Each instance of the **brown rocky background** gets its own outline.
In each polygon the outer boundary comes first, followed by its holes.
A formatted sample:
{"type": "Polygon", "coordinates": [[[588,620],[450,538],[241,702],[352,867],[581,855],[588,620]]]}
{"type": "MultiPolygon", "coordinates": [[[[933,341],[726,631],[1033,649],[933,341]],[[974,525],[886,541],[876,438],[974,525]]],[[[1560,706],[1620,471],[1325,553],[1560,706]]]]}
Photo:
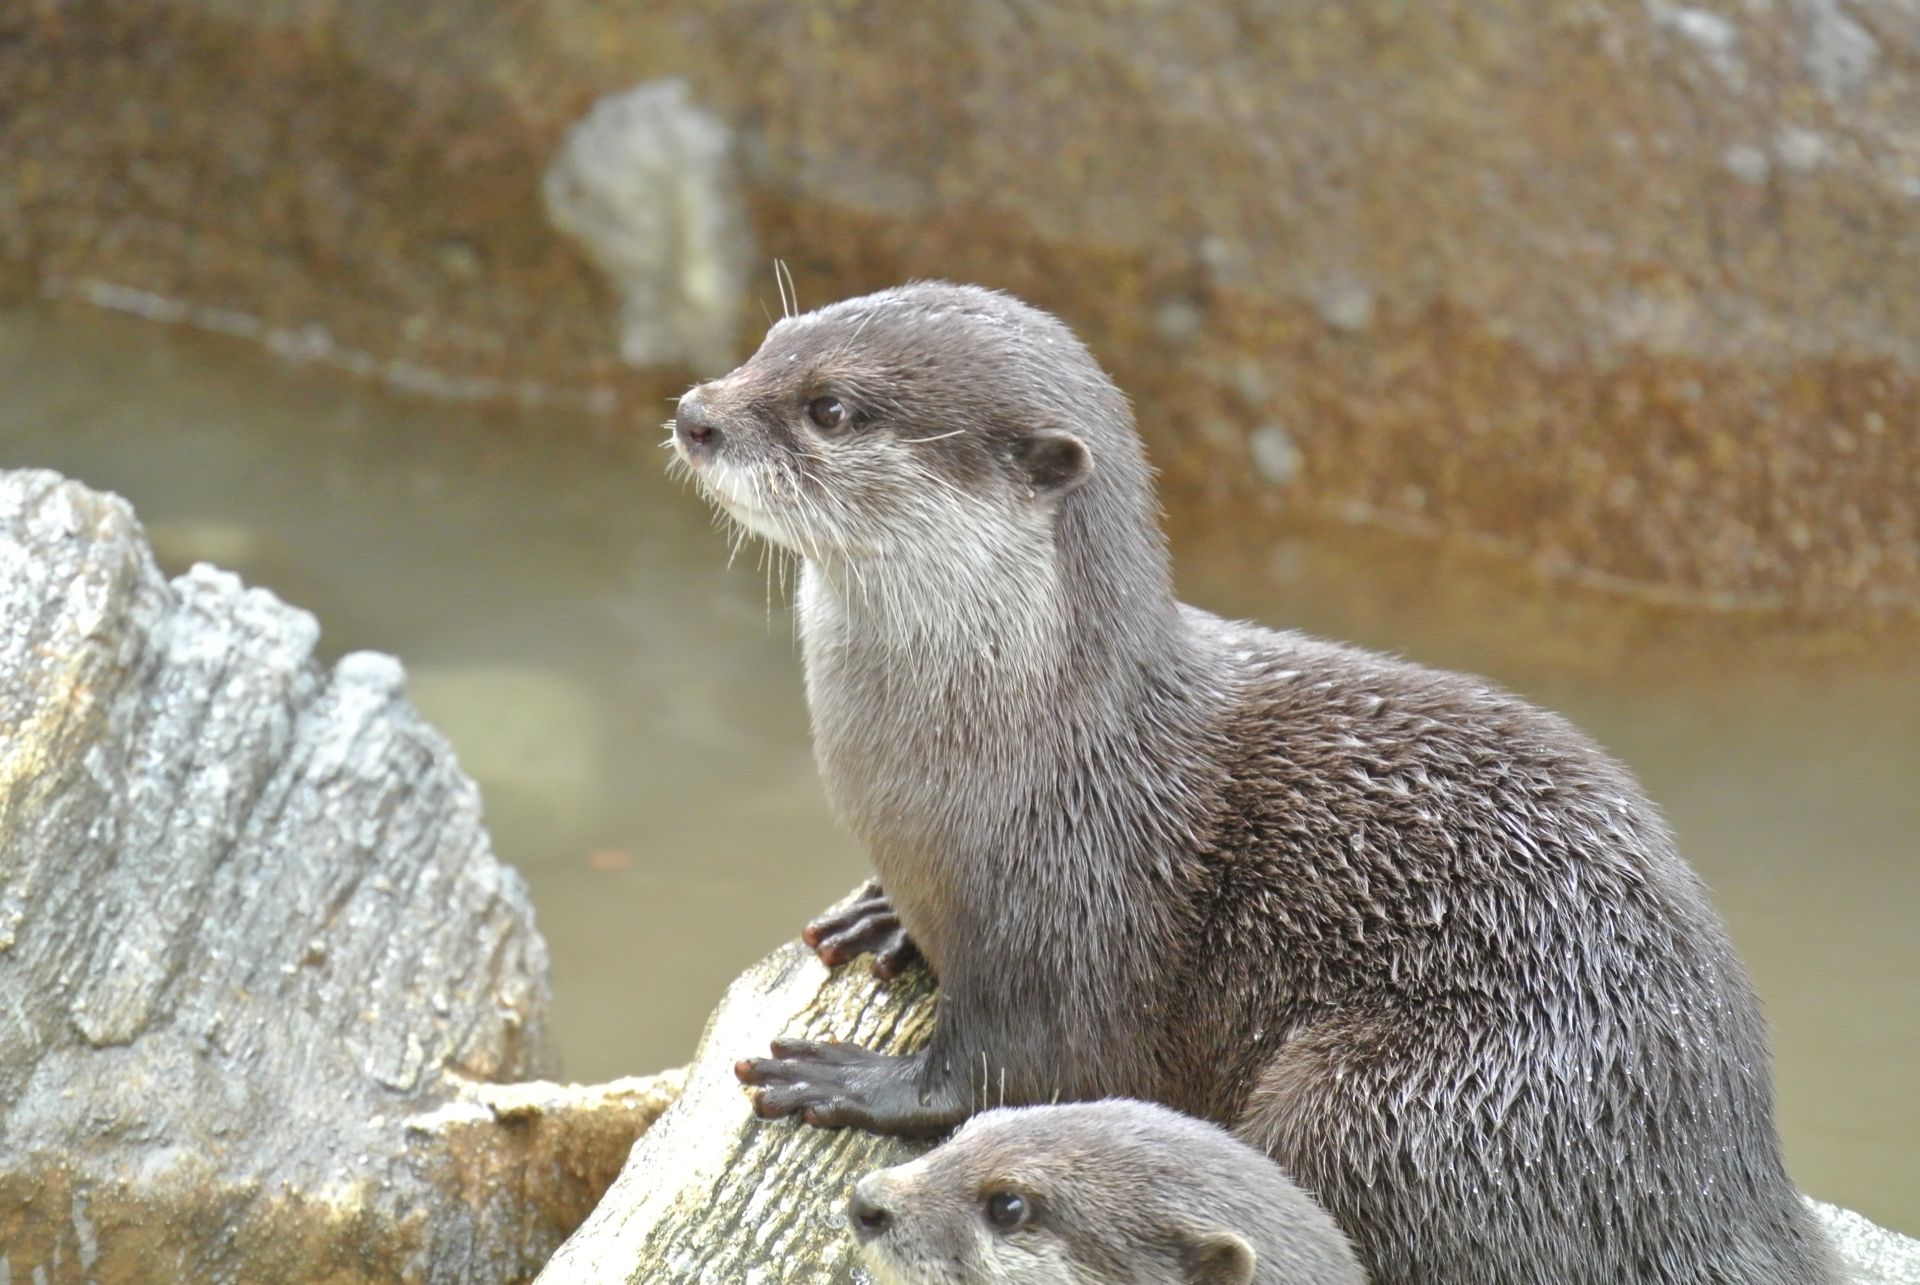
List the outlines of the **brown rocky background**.
{"type": "Polygon", "coordinates": [[[644,432],[686,367],[637,376],[621,363],[614,291],[542,208],[541,181],[569,127],[602,96],[668,76],[725,125],[755,254],[733,313],[739,343],[757,334],[776,255],[792,264],[804,305],[917,276],[969,278],[1009,288],[1067,316],[1134,395],[1177,516],[1238,522],[1279,508],[1461,539],[1573,578],[1660,600],[1811,613],[1920,607],[1920,15],[1907,0],[1604,0],[1564,5],[1358,2],[900,5],[449,0],[400,7],[369,0],[26,0],[0,15],[0,290],[69,293],[257,335],[282,349],[441,393],[597,404],[644,432]]]}

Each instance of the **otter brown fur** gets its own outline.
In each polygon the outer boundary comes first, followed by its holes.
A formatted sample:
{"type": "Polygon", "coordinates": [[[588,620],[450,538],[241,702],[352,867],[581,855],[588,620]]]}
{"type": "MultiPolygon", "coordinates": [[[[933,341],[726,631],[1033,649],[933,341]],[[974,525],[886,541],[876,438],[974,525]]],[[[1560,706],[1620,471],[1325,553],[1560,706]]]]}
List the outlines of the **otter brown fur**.
{"type": "Polygon", "coordinates": [[[1328,1206],[1378,1282],[1802,1282],[1833,1279],[1822,1238],[1784,1172],[1774,1121],[1767,1044],[1755,994],[1700,883],[1632,778],[1565,721],[1478,680],[1215,616],[1175,601],[1147,465],[1124,397],[1060,321],[1004,295],[969,287],[921,283],[781,320],[745,365],[683,397],[674,440],[711,498],[743,525],[802,558],[799,623],[817,756],[831,802],[868,848],[887,900],[813,931],[828,959],[874,942],[901,954],[903,927],[940,979],[938,1017],[927,1048],[907,1058],[791,1040],[737,1067],[762,1113],[902,1133],[938,1133],[989,1104],[1138,1096],[1223,1124],[1278,1161],[1328,1206]]]}
{"type": "Polygon", "coordinates": [[[849,1222],[868,1268],[885,1285],[1366,1285],[1350,1245],[1331,1218],[1271,1160],[1218,1127],[1146,1102],[1111,1100],[1094,1103],[997,1109],[972,1118],[948,1141],[918,1160],[863,1177],[849,1201],[849,1222]]]}

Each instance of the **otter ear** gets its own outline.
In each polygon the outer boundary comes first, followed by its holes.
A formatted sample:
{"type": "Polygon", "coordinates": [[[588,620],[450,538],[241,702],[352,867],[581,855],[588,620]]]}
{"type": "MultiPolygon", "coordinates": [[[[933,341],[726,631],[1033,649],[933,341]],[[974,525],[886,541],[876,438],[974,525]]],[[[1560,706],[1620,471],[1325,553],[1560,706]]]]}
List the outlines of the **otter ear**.
{"type": "Polygon", "coordinates": [[[1041,429],[1024,436],[1014,447],[1013,458],[1037,492],[1064,493],[1081,483],[1092,472],[1093,462],[1085,443],[1073,433],[1056,429],[1041,429]]]}
{"type": "Polygon", "coordinates": [[[1245,1239],[1230,1231],[1217,1229],[1204,1232],[1187,1232],[1182,1237],[1183,1280],[1190,1285],[1252,1285],[1258,1255],[1245,1239]]]}

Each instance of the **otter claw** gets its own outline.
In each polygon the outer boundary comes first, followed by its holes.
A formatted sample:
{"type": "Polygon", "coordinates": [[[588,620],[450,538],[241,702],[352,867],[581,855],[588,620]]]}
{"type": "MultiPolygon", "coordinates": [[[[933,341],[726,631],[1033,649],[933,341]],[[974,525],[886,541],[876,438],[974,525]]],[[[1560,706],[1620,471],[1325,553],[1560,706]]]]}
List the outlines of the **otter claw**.
{"type": "Polygon", "coordinates": [[[735,1064],[736,1077],[756,1089],[752,1109],[764,1119],[798,1114],[806,1123],[821,1127],[856,1126],[886,1133],[923,1135],[943,1131],[965,1115],[964,1107],[952,1101],[923,1097],[918,1088],[921,1065],[919,1058],[884,1055],[857,1045],[783,1038],[772,1043],[773,1057],[745,1059],[735,1064]]]}
{"type": "Polygon", "coordinates": [[[836,967],[864,953],[874,954],[873,973],[884,981],[896,976],[919,957],[919,952],[887,898],[877,884],[869,883],[858,900],[844,909],[815,919],[802,930],[802,939],[828,967],[836,967]]]}
{"type": "Polygon", "coordinates": [[[848,1066],[883,1059],[888,1056],[875,1053],[858,1045],[847,1044],[836,1041],[817,1041],[794,1038],[778,1038],[771,1041],[770,1047],[775,1059],[817,1061],[831,1065],[848,1066]]]}
{"type": "Polygon", "coordinates": [[[807,1078],[804,1055],[797,1056],[784,1051],[783,1047],[792,1047],[785,1042],[776,1041],[773,1046],[774,1057],[744,1059],[736,1062],[734,1068],[737,1080],[749,1086],[788,1086],[805,1085],[807,1078]]]}
{"type": "Polygon", "coordinates": [[[859,1047],[795,1039],[774,1040],[771,1058],[744,1059],[734,1064],[737,1079],[758,1089],[753,1096],[753,1110],[762,1118],[771,1119],[797,1114],[810,1124],[832,1128],[858,1118],[857,1105],[850,1099],[857,1068],[863,1064],[870,1070],[891,1060],[859,1047]]]}
{"type": "Polygon", "coordinates": [[[789,1086],[760,1088],[752,1097],[754,1113],[762,1119],[777,1119],[799,1112],[808,1123],[817,1123],[813,1118],[814,1106],[809,1099],[809,1086],[804,1083],[789,1086]]]}

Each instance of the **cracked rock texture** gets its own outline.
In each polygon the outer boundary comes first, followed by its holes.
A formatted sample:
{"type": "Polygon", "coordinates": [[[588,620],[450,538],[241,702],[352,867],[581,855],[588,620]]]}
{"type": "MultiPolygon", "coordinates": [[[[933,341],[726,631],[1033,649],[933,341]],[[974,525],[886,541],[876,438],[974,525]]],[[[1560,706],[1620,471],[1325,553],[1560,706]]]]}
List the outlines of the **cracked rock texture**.
{"type": "Polygon", "coordinates": [[[489,1084],[538,1075],[552,1066],[544,1028],[547,958],[521,879],[491,854],[476,792],[444,741],[407,705],[398,661],[366,652],[319,666],[313,617],[204,564],[170,583],[158,573],[129,506],[46,472],[0,472],[0,1281],[514,1280],[526,1278],[596,1201],[635,1136],[672,1095],[672,1079],[583,1090],[489,1084]]]}
{"type": "Polygon", "coordinates": [[[1325,0],[1026,6],[979,0],[905,8],[821,0],[631,4],[601,0],[76,0],[0,7],[0,292],[41,287],[257,337],[281,351],[456,395],[587,400],[653,424],[686,371],[640,380],[619,353],[710,352],[707,286],[729,287],[724,258],[687,266],[662,247],[576,245],[547,222],[541,179],[610,119],[596,101],[666,77],[683,80],[686,121],[642,150],[691,183],[652,185],[644,215],[615,222],[680,238],[733,200],[700,177],[705,157],[729,154],[762,268],[733,303],[738,335],[757,334],[778,256],[792,264],[803,306],[916,277],[949,276],[1011,288],[1066,316],[1134,396],[1174,515],[1252,532],[1292,509],[1475,544],[1569,579],[1663,602],[1786,611],[1920,610],[1920,32],[1911,0],[1600,0],[1579,4],[1325,0]],[[701,294],[685,319],[640,315],[701,294]]]}

